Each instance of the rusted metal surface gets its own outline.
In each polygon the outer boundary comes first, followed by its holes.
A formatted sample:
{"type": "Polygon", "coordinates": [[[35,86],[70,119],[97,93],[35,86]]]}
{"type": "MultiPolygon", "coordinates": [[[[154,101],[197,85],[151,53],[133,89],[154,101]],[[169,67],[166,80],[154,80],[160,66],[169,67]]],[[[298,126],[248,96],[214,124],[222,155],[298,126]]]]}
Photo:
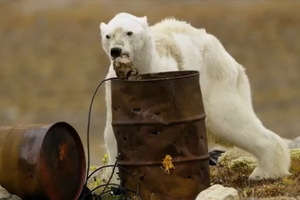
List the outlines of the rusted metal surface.
{"type": "MultiPolygon", "coordinates": [[[[198,193],[209,186],[209,166],[205,122],[204,123],[205,116],[199,84],[199,73],[195,71],[181,71],[179,72],[169,72],[153,74],[141,75],[139,80],[127,80],[113,79],[111,83],[112,93],[112,125],[117,140],[120,157],[119,164],[128,169],[139,179],[142,200],[158,199],[156,200],[184,200],[195,199],[198,193]],[[162,166],[162,162],[166,155],[171,155],[174,168],[170,168],[170,174],[166,173],[162,166]]],[[[132,178],[126,173],[120,169],[120,176],[123,186],[135,190],[137,185],[132,178]]]]}
{"type": "Polygon", "coordinates": [[[54,124],[32,125],[22,125],[11,127],[0,127],[0,184],[10,192],[19,196],[23,199],[44,199],[67,200],[78,199],[84,183],[86,165],[83,147],[80,139],[76,131],[68,124],[63,122],[59,122],[54,124]]]}

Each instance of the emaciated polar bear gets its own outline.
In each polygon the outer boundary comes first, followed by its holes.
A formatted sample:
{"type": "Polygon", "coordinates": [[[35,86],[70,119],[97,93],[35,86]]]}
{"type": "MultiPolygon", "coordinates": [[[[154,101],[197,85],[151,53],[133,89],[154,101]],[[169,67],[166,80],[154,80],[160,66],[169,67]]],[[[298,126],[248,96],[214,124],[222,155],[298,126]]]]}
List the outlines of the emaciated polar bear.
{"type": "MultiPolygon", "coordinates": [[[[229,55],[217,38],[212,35],[207,33],[204,29],[198,29],[185,22],[172,19],[166,19],[153,26],[148,26],[147,17],[137,17],[127,13],[119,13],[107,24],[101,22],[100,27],[103,47],[112,62],[106,78],[116,77],[112,64],[114,59],[122,55],[127,54],[133,62],[134,67],[138,69],[139,73],[149,73],[166,71],[185,70],[196,70],[200,71],[200,86],[202,91],[204,108],[206,115],[206,127],[210,132],[251,153],[257,158],[258,164],[248,179],[254,180],[267,179],[275,179],[289,175],[290,158],[287,144],[277,135],[273,132],[265,128],[254,112],[252,105],[249,82],[244,69],[236,60],[229,55]]],[[[109,154],[110,162],[113,163],[117,153],[116,141],[113,132],[111,124],[111,103],[110,86],[109,82],[106,86],[107,121],[104,134],[105,142],[109,154]]]]}

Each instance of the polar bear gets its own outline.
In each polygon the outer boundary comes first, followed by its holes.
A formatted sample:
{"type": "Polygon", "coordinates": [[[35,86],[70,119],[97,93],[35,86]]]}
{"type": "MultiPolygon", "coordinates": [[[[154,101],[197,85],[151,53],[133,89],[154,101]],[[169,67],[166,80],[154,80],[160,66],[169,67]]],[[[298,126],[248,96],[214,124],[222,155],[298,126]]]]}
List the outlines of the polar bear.
{"type": "MultiPolygon", "coordinates": [[[[139,17],[126,13],[119,13],[106,24],[102,22],[100,25],[100,33],[102,41],[102,45],[111,62],[108,73],[106,78],[115,77],[116,75],[112,65],[114,59],[122,55],[128,55],[133,63],[134,67],[138,69],[139,73],[149,73],[166,71],[185,70],[198,70],[200,73],[200,84],[206,116],[206,126],[208,131],[238,147],[251,153],[256,157],[258,162],[257,166],[249,177],[250,180],[275,179],[289,175],[290,157],[287,144],[278,135],[264,127],[256,115],[253,109],[249,82],[244,67],[239,64],[224,48],[217,38],[212,35],[207,33],[204,29],[198,29],[183,21],[179,21],[172,18],[166,19],[152,26],[148,26],[147,17],[139,17]]],[[[112,164],[117,154],[117,147],[111,124],[111,103],[110,84],[106,83],[106,92],[107,119],[104,134],[105,144],[112,164]]]]}

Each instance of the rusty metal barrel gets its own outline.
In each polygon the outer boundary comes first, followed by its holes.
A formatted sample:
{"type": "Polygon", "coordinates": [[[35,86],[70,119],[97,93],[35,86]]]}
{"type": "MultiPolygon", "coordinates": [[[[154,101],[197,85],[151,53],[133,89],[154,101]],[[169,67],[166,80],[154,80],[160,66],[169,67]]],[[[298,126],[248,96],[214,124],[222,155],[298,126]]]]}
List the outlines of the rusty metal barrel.
{"type": "MultiPolygon", "coordinates": [[[[143,200],[194,200],[200,191],[208,187],[210,183],[209,174],[209,165],[205,121],[205,115],[199,83],[199,73],[196,71],[175,71],[141,75],[138,80],[130,80],[114,79],[111,81],[112,97],[112,124],[117,143],[118,151],[120,154],[119,161],[119,165],[128,169],[138,179],[138,183],[140,187],[140,195],[143,200]],[[166,155],[170,155],[175,168],[168,170],[163,167],[162,162],[166,155]]],[[[128,173],[120,168],[119,174],[122,186],[130,189],[136,191],[136,182],[128,173]]]]}
{"type": "Polygon", "coordinates": [[[67,200],[78,199],[82,189],[84,182],[86,165],[83,146],[79,137],[75,129],[70,125],[64,122],[60,122],[52,124],[22,125],[0,127],[0,184],[10,192],[19,196],[23,199],[44,199],[67,200]]]}

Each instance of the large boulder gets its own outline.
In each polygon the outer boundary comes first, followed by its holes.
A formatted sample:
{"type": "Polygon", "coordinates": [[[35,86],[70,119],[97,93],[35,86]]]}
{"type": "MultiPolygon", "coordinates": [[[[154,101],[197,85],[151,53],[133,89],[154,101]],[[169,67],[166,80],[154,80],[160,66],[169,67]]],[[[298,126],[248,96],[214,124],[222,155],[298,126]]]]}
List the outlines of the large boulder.
{"type": "MultiPolygon", "coordinates": [[[[232,148],[221,155],[218,159],[219,164],[226,167],[226,168],[234,170],[242,170],[243,168],[243,171],[247,170],[252,171],[255,167],[257,164],[257,162],[254,156],[249,153],[238,148],[232,148]]],[[[298,149],[290,149],[291,161],[291,165],[290,169],[291,173],[296,174],[300,172],[300,148],[298,149]]]]}
{"type": "Polygon", "coordinates": [[[296,149],[300,148],[300,136],[296,138],[295,139],[288,142],[289,148],[292,149],[296,149]]]}
{"type": "Polygon", "coordinates": [[[21,200],[21,198],[15,195],[11,194],[4,188],[0,185],[0,200],[21,200]]]}
{"type": "Polygon", "coordinates": [[[200,193],[199,194],[196,198],[196,200],[240,200],[237,190],[233,188],[229,187],[225,187],[219,184],[215,184],[200,193]]]}
{"type": "Polygon", "coordinates": [[[257,164],[257,162],[254,156],[251,154],[238,148],[232,148],[224,153],[218,158],[218,162],[223,166],[227,167],[229,169],[237,169],[246,168],[250,170],[254,169],[254,168],[257,164]]]}

